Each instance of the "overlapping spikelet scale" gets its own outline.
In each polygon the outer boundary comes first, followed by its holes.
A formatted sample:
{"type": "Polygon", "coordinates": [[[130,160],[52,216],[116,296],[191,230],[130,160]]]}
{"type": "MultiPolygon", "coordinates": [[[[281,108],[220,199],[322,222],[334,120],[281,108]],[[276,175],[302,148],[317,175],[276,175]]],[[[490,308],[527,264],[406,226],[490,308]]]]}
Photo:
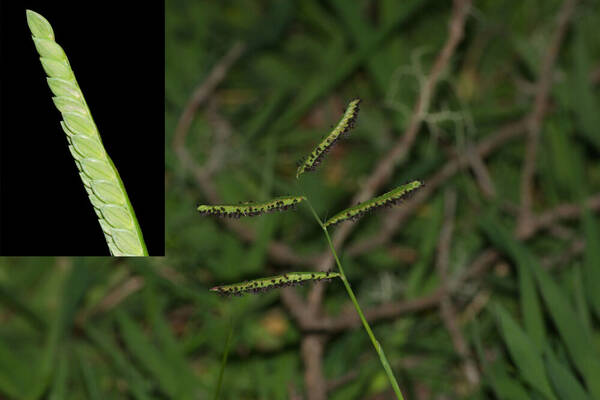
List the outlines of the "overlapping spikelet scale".
{"type": "Polygon", "coordinates": [[[53,100],[56,107],[62,114],[61,126],[66,134],[70,150],[107,241],[111,254],[115,256],[139,256],[148,255],[136,217],[118,173],[103,146],[100,136],[64,51],[55,41],[52,27],[44,17],[27,9],[27,19],[43,68],[48,76],[47,82],[54,95],[53,100]]]}

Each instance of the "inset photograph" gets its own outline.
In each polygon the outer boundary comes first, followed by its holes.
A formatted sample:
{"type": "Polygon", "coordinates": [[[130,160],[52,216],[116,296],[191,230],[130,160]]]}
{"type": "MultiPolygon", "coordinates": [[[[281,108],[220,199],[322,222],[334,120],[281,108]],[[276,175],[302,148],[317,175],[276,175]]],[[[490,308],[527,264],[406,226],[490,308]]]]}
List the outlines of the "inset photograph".
{"type": "Polygon", "coordinates": [[[24,255],[135,256],[164,255],[164,141],[163,136],[164,72],[164,10],[162,4],[139,7],[121,5],[118,10],[108,6],[90,6],[72,2],[31,2],[25,7],[15,2],[2,6],[1,37],[3,68],[1,76],[0,187],[0,255],[24,255]]]}

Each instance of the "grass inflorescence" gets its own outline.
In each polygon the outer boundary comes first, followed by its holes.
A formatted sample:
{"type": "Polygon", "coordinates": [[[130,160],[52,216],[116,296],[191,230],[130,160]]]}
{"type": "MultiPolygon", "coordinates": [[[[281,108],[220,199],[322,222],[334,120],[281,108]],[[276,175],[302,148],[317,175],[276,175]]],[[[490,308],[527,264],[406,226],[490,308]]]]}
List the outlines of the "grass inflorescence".
{"type": "Polygon", "coordinates": [[[324,138],[310,154],[299,162],[299,166],[297,170],[296,178],[306,171],[314,171],[321,162],[325,156],[338,140],[347,132],[354,127],[359,111],[359,105],[361,100],[357,98],[350,102],[342,118],[337,125],[326,138],[324,138]]]}
{"type": "Polygon", "coordinates": [[[234,284],[217,286],[210,289],[223,296],[234,295],[241,295],[245,293],[260,293],[275,289],[292,286],[302,285],[311,281],[324,281],[329,282],[334,278],[341,276],[336,272],[292,272],[281,275],[261,278],[234,284]]]}
{"type": "Polygon", "coordinates": [[[404,200],[418,189],[423,186],[423,182],[416,180],[398,187],[380,196],[371,199],[344,210],[336,214],[325,222],[325,226],[332,226],[341,222],[348,220],[354,221],[359,219],[366,214],[375,210],[382,208],[390,207],[404,200]]]}
{"type": "Polygon", "coordinates": [[[61,125],[66,135],[70,151],[74,159],[85,189],[97,215],[111,254],[115,256],[141,256],[148,255],[140,227],[120,176],[112,161],[105,150],[99,133],[65,53],[60,45],[56,43],[53,30],[49,22],[39,14],[27,9],[26,13],[28,25],[32,34],[34,43],[44,70],[48,76],[47,82],[54,95],[53,102],[62,115],[61,125]]]}
{"type": "Polygon", "coordinates": [[[304,196],[284,196],[261,202],[244,202],[239,204],[205,205],[199,205],[197,209],[201,215],[205,215],[222,217],[235,218],[256,216],[268,213],[285,211],[295,209],[299,203],[306,199],[304,196]]]}
{"type": "MultiPolygon", "coordinates": [[[[327,227],[346,220],[355,220],[373,210],[383,207],[389,207],[397,203],[424,184],[420,181],[413,181],[384,194],[342,211],[327,221],[323,222],[308,199],[303,196],[296,197],[292,196],[279,198],[260,203],[244,203],[236,205],[200,205],[197,210],[203,215],[211,215],[236,218],[244,216],[254,216],[269,212],[286,210],[303,201],[307,204],[318,224],[322,228],[335,261],[339,272],[298,272],[253,280],[245,282],[213,287],[211,290],[224,296],[231,295],[240,295],[244,293],[261,293],[272,289],[303,284],[309,281],[330,280],[335,277],[340,278],[379,357],[382,365],[390,383],[398,399],[403,400],[403,397],[383,349],[375,337],[365,317],[347,278],[328,231],[327,227]]],[[[341,136],[354,126],[358,114],[360,99],[356,99],[351,101],[341,120],[333,131],[301,162],[296,175],[297,179],[303,172],[314,170],[329,150],[341,136]]]]}

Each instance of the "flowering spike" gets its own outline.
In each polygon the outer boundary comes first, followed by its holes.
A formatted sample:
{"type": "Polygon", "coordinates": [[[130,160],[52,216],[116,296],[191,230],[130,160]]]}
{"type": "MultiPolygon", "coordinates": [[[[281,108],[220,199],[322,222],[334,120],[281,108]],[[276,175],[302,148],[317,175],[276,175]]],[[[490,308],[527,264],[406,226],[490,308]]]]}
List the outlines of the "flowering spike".
{"type": "Polygon", "coordinates": [[[262,202],[245,202],[233,205],[199,205],[197,208],[201,215],[210,215],[222,217],[237,218],[244,216],[254,216],[279,211],[285,211],[294,208],[302,201],[307,199],[303,196],[287,196],[276,198],[262,202]]]}
{"type": "Polygon", "coordinates": [[[398,187],[384,194],[344,210],[335,215],[325,222],[325,226],[335,225],[336,224],[346,220],[357,220],[367,213],[376,209],[383,207],[389,207],[401,201],[411,194],[417,189],[423,186],[423,182],[419,181],[413,181],[409,183],[398,187]]]}
{"type": "Polygon", "coordinates": [[[342,118],[337,125],[326,138],[322,140],[310,154],[304,159],[302,161],[297,171],[296,178],[298,178],[303,172],[315,170],[325,156],[341,136],[353,128],[358,115],[359,105],[361,100],[357,98],[350,102],[342,118]]]}
{"type": "Polygon", "coordinates": [[[282,275],[268,277],[227,285],[216,286],[210,289],[221,295],[239,295],[245,293],[261,293],[270,290],[290,286],[301,285],[309,281],[331,281],[333,278],[340,277],[340,274],[336,272],[289,272],[282,275]]]}

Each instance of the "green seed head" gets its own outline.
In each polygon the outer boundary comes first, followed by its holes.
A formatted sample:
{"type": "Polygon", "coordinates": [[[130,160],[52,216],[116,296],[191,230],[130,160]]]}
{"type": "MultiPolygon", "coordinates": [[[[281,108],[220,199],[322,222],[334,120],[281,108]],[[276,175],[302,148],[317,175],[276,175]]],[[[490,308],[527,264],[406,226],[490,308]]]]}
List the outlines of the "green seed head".
{"type": "Polygon", "coordinates": [[[54,40],[54,33],[48,21],[36,12],[26,10],[27,22],[33,36],[34,43],[44,69],[48,77],[47,82],[55,97],[53,99],[55,105],[62,115],[61,125],[67,137],[69,148],[78,169],[85,189],[97,215],[111,253],[115,256],[139,256],[148,255],[136,217],[118,173],[102,144],[99,133],[64,51],[54,40]]]}
{"type": "Polygon", "coordinates": [[[325,226],[335,225],[336,224],[348,220],[357,220],[367,213],[382,207],[390,207],[398,203],[414,192],[414,191],[423,186],[423,182],[419,181],[413,181],[409,183],[396,188],[384,194],[344,210],[333,216],[333,217],[326,221],[325,226]]]}
{"type": "Polygon", "coordinates": [[[244,293],[261,293],[270,290],[290,286],[301,285],[307,282],[314,281],[329,281],[340,276],[338,272],[292,272],[281,275],[267,277],[249,281],[227,285],[217,286],[209,289],[223,295],[240,295],[244,293]]]}
{"type": "Polygon", "coordinates": [[[203,215],[210,215],[222,217],[237,218],[244,216],[256,216],[272,212],[289,210],[294,208],[302,201],[307,199],[303,196],[287,196],[275,198],[264,202],[246,202],[234,205],[199,205],[197,209],[203,215]]]}
{"type": "Polygon", "coordinates": [[[350,102],[342,118],[337,125],[331,132],[300,164],[297,171],[296,178],[306,171],[313,171],[319,165],[326,154],[342,135],[348,132],[352,128],[353,128],[358,115],[360,99],[356,98],[350,102]]]}
{"type": "Polygon", "coordinates": [[[44,17],[37,13],[31,10],[26,10],[27,22],[31,32],[34,37],[42,38],[43,39],[54,40],[54,33],[52,28],[50,24],[44,17]]]}

